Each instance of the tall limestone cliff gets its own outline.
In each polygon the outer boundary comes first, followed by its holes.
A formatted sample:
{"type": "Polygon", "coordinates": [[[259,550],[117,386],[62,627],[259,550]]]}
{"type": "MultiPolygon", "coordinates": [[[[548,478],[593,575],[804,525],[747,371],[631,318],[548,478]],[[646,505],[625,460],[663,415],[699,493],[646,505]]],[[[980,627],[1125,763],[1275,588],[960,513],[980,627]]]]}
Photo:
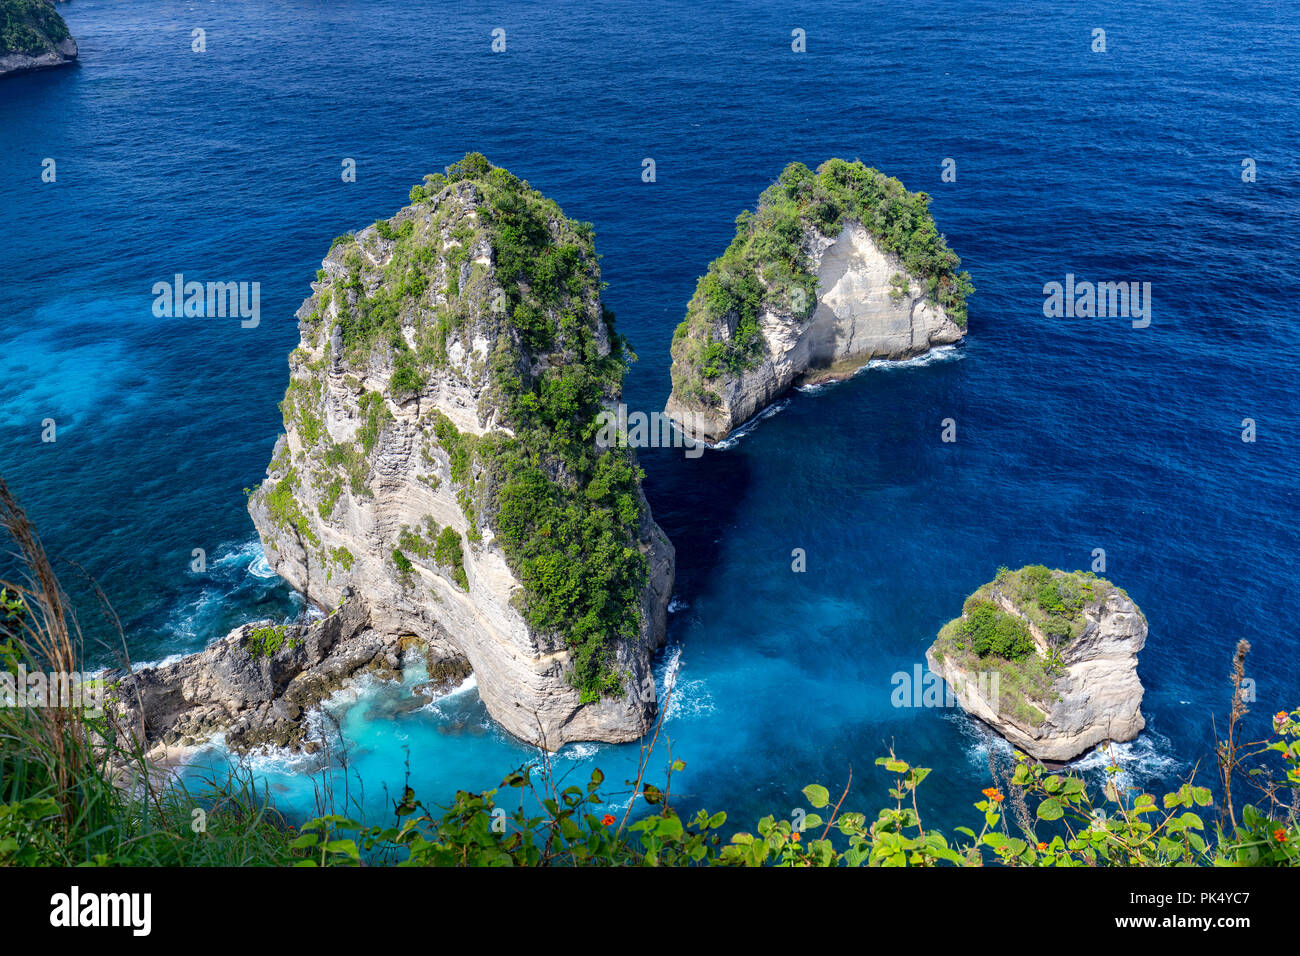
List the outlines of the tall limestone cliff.
{"type": "Polygon", "coordinates": [[[711,442],[721,439],[802,380],[846,376],[874,358],[905,359],[962,339],[966,324],[965,296],[974,289],[930,217],[926,193],[909,193],[900,182],[858,162],[831,159],[814,173],[801,163],[791,163],[760,198],[756,212],[741,212],[732,244],[700,280],[673,340],[672,391],[665,411],[686,434],[711,442]]]}
{"type": "Polygon", "coordinates": [[[1145,616],[1124,591],[1090,573],[1053,571],[1041,566],[1029,566],[1013,572],[1005,570],[966,599],[962,616],[946,624],[926,654],[930,669],[944,679],[962,707],[1030,756],[1052,762],[1067,762],[1108,741],[1124,742],[1135,738],[1145,725],[1140,707],[1144,691],[1137,673],[1137,654],[1144,646],[1148,631],[1145,616]]]}
{"type": "Polygon", "coordinates": [[[74,62],[78,55],[78,49],[63,19],[49,0],[0,0],[0,78],[13,74],[65,65],[74,62]]]}
{"type": "Polygon", "coordinates": [[[572,740],[627,741],[640,737],[656,714],[650,657],[663,640],[674,575],[674,549],[654,521],[640,487],[641,473],[630,450],[598,448],[596,415],[618,401],[628,355],[600,298],[601,281],[591,225],[568,220],[557,205],[478,154],[473,154],[412,190],[412,204],[390,219],[335,241],[298,316],[301,341],[290,357],[291,380],[282,407],[286,430],[276,446],[266,480],[250,499],[250,511],[272,567],[314,604],[334,609],[350,590],[368,605],[369,626],[378,633],[426,640],[433,658],[467,658],[490,714],[516,737],[554,749],[572,740]]]}

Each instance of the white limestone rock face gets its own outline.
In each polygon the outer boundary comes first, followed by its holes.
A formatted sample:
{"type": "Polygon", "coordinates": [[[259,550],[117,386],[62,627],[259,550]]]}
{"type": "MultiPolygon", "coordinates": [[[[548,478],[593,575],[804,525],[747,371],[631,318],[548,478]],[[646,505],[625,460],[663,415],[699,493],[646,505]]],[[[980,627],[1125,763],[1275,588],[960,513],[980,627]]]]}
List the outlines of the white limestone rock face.
{"type": "MultiPolygon", "coordinates": [[[[995,593],[996,604],[1004,611],[1024,619],[1033,638],[1037,655],[1044,655],[1055,648],[1064,670],[1056,677],[1046,698],[1026,701],[1045,717],[1040,724],[1030,720],[1004,679],[994,682],[990,675],[999,669],[995,662],[965,667],[953,653],[944,653],[939,640],[925,652],[930,670],[942,677],[966,712],[982,721],[1016,747],[1035,759],[1061,764],[1076,759],[1100,744],[1134,740],[1146,724],[1140,709],[1144,691],[1136,668],[1149,631],[1146,619],[1134,602],[1120,589],[1109,586],[1101,600],[1084,604],[1078,636],[1064,642],[1051,640],[1030,617],[1004,594],[995,593]]],[[[1059,581],[1065,575],[1058,571],[1053,573],[1059,581]]]]}
{"type": "MultiPolygon", "coordinates": [[[[824,379],[847,376],[874,359],[902,360],[920,355],[937,346],[961,341],[965,332],[926,292],[923,282],[907,274],[898,256],[883,250],[860,222],[847,220],[837,237],[829,238],[814,229],[805,228],[804,243],[809,269],[817,278],[816,305],[808,317],[766,307],[758,314],[764,348],[755,366],[736,374],[726,373],[708,383],[719,401],[710,406],[681,399],[676,384],[664,411],[688,434],[710,442],[718,441],[768,406],[790,387],[811,378],[824,379]],[[895,290],[895,275],[907,284],[895,290]]],[[[717,330],[724,340],[733,331],[724,324],[717,330]]]]}
{"type": "MultiPolygon", "coordinates": [[[[407,230],[417,246],[434,250],[414,265],[428,287],[401,300],[399,330],[422,378],[414,388],[403,387],[398,349],[379,344],[369,352],[345,349],[339,320],[363,314],[363,299],[380,295],[379,284],[399,282],[408,265],[397,256],[398,242],[369,227],[333,249],[323,262],[323,275],[298,313],[301,341],[290,357],[291,383],[283,406],[287,430],[276,446],[267,479],[250,500],[250,511],[272,567],[293,587],[322,609],[336,607],[347,586],[368,605],[370,627],[382,635],[414,635],[428,642],[435,656],[467,658],[490,715],[516,737],[554,750],[570,741],[630,741],[641,737],[656,716],[650,656],[663,642],[674,576],[674,550],[641,496],[640,549],[649,564],[636,640],[616,641],[613,650],[625,693],[585,703],[569,681],[570,653],[559,636],[531,631],[521,611],[525,591],[497,540],[475,488],[485,479],[477,462],[467,475],[457,474],[455,441],[442,441],[437,430],[448,422],[465,438],[512,433],[502,422],[490,363],[523,354],[533,373],[566,360],[564,355],[521,353],[517,333],[503,313],[493,247],[483,221],[484,194],[473,181],[459,181],[399,213],[384,232],[407,230]],[[437,557],[435,542],[450,527],[462,551],[461,567],[437,557]],[[402,567],[393,552],[400,551],[410,565],[402,567]]],[[[580,304],[604,356],[610,351],[609,334],[597,296],[580,304]]],[[[595,257],[581,268],[600,283],[595,257]]]]}

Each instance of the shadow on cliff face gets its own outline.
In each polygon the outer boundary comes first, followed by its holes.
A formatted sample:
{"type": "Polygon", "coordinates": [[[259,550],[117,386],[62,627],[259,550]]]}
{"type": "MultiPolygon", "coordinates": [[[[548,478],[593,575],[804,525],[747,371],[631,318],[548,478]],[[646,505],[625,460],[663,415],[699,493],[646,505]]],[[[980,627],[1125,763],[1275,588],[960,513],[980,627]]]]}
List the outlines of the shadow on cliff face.
{"type": "Polygon", "coordinates": [[[698,457],[688,459],[681,448],[638,449],[639,461],[646,474],[643,488],[655,519],[676,548],[676,578],[674,598],[691,603],[694,595],[707,591],[720,556],[720,544],[727,529],[735,519],[741,503],[746,500],[751,484],[751,463],[748,457],[731,451],[707,449],[698,457]]]}

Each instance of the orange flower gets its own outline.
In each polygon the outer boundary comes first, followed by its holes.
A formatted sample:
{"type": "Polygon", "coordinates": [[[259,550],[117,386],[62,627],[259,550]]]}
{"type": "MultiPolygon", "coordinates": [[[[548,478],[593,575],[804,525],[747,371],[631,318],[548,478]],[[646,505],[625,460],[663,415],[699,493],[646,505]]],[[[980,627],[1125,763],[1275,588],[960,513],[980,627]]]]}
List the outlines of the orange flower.
{"type": "Polygon", "coordinates": [[[802,839],[800,831],[794,831],[791,835],[791,841],[795,843],[799,843],[802,839]]]}
{"type": "Polygon", "coordinates": [[[987,788],[981,791],[984,796],[995,803],[1000,803],[1004,798],[1004,797],[997,788],[987,788]]]}
{"type": "Polygon", "coordinates": [[[1287,842],[1287,835],[1285,829],[1280,828],[1275,830],[1273,835],[1279,842],[1287,842]]]}
{"type": "Polygon", "coordinates": [[[605,826],[611,826],[615,824],[616,820],[614,816],[610,814],[605,814],[600,822],[605,826]]]}
{"type": "Polygon", "coordinates": [[[1045,851],[1048,845],[1044,842],[1040,842],[1036,845],[1039,851],[1045,851]]]}

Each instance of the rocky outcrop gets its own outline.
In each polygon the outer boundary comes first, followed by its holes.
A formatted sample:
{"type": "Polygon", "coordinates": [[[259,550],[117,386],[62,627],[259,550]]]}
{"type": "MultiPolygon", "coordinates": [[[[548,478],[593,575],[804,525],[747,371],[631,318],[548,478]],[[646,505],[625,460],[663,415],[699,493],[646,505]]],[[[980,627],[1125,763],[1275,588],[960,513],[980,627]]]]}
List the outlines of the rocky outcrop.
{"type": "Polygon", "coordinates": [[[61,16],[47,0],[0,0],[0,25],[5,29],[0,34],[0,78],[17,73],[51,68],[74,63],[78,55],[78,48],[61,16]]]}
{"type": "Polygon", "coordinates": [[[395,678],[413,655],[423,655],[431,680],[428,690],[448,689],[470,672],[468,662],[456,656],[437,657],[427,643],[371,629],[365,603],[352,598],[330,616],[309,625],[274,625],[271,621],[244,625],[200,652],[167,664],[139,669],[128,674],[106,674],[119,721],[146,748],[196,745],[219,733],[232,750],[242,752],[268,746],[313,752],[321,744],[310,736],[306,715],[347,681],[365,672],[395,678]]]}
{"type": "Polygon", "coordinates": [[[831,161],[814,174],[794,163],[762,197],[757,213],[740,216],[736,240],[702,280],[673,341],[673,391],[664,410],[686,434],[709,442],[720,440],[799,382],[848,376],[873,359],[906,359],[963,339],[965,328],[965,296],[970,284],[926,211],[928,196],[906,192],[899,182],[860,165],[831,161]]]}
{"type": "Polygon", "coordinates": [[[1144,615],[1128,595],[1105,580],[1079,572],[1069,573],[1037,567],[1005,573],[967,600],[963,616],[948,624],[926,654],[930,669],[946,681],[961,706],[1031,757],[1050,762],[1067,762],[1108,741],[1121,742],[1134,739],[1146,724],[1140,710],[1144,691],[1137,672],[1137,654],[1145,645],[1148,629],[1144,615]],[[1007,660],[999,655],[1018,633],[1028,634],[1021,660],[1007,660]]]}
{"type": "Polygon", "coordinates": [[[412,191],[413,203],[394,217],[335,242],[299,315],[301,342],[290,358],[291,382],[283,405],[286,431],[276,446],[267,479],[250,500],[250,512],[273,568],[317,607],[334,607],[349,586],[368,604],[370,625],[380,636],[417,635],[442,656],[461,655],[471,664],[479,692],[494,720],[521,739],[553,749],[573,740],[630,741],[642,736],[656,715],[650,655],[663,642],[674,575],[673,548],[651,517],[628,450],[597,450],[585,429],[599,409],[617,401],[622,371],[620,340],[599,300],[599,272],[589,227],[572,222],[551,202],[475,154],[412,191]]]}

